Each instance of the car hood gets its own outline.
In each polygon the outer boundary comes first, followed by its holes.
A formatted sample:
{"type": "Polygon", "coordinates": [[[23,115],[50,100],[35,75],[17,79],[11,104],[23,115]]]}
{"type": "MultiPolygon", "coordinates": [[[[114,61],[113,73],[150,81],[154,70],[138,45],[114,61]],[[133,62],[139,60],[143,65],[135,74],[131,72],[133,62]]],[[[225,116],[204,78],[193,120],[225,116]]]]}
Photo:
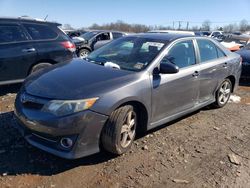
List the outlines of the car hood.
{"type": "Polygon", "coordinates": [[[138,73],[110,68],[99,65],[94,64],[83,60],[75,59],[69,63],[59,64],[55,66],[49,70],[44,70],[34,74],[27,79],[24,84],[24,88],[27,93],[36,96],[52,99],[60,99],[64,100],[77,99],[81,99],[93,97],[99,97],[104,94],[111,92],[116,89],[132,82],[137,79],[138,73]]]}

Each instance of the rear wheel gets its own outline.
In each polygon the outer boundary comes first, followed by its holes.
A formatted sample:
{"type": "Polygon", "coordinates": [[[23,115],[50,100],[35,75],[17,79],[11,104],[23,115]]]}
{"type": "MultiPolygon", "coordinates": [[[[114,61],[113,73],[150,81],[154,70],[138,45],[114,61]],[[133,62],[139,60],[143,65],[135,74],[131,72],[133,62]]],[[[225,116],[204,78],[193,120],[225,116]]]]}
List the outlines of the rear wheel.
{"type": "Polygon", "coordinates": [[[216,93],[216,100],[214,104],[216,108],[217,107],[220,108],[226,105],[231,95],[232,88],[232,84],[230,80],[229,79],[225,79],[220,86],[216,93]]]}
{"type": "Polygon", "coordinates": [[[40,63],[32,67],[30,74],[31,74],[38,71],[48,67],[52,65],[53,64],[47,63],[40,63]]]}
{"type": "Polygon", "coordinates": [[[122,154],[129,150],[135,138],[137,121],[137,116],[133,106],[129,105],[128,105],[121,107],[114,111],[111,115],[103,130],[101,137],[101,139],[102,145],[105,150],[118,155],[122,154]]]}
{"type": "Polygon", "coordinates": [[[78,56],[83,59],[87,57],[89,55],[90,51],[87,49],[80,49],[78,53],[78,56]]]}

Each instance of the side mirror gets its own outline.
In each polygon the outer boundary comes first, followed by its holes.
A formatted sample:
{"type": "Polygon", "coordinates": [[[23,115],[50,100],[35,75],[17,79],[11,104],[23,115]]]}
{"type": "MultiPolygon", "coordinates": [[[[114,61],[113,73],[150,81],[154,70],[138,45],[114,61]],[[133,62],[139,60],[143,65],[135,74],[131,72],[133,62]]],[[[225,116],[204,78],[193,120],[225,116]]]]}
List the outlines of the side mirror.
{"type": "Polygon", "coordinates": [[[162,63],[161,62],[160,67],[159,73],[166,74],[174,74],[179,72],[179,67],[171,63],[162,63]]]}

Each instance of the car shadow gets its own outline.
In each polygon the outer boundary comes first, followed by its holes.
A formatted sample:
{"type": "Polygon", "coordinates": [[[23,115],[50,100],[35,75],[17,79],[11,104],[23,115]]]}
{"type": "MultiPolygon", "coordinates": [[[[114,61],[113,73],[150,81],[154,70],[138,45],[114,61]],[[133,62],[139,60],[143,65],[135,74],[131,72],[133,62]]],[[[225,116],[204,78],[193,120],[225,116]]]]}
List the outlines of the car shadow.
{"type": "Polygon", "coordinates": [[[0,96],[7,95],[5,94],[12,93],[17,93],[20,89],[22,85],[23,84],[11,84],[13,85],[8,85],[0,86],[0,96]]]}
{"type": "MultiPolygon", "coordinates": [[[[11,176],[17,175],[28,174],[47,176],[54,175],[58,174],[77,167],[82,166],[87,166],[99,164],[108,161],[117,157],[117,155],[113,155],[109,153],[103,151],[93,155],[74,160],[69,160],[60,158],[40,150],[34,147],[27,143],[24,139],[19,133],[15,127],[14,114],[13,111],[0,114],[0,175],[6,173],[11,176]]],[[[176,123],[186,118],[194,115],[200,112],[201,110],[198,110],[194,112],[178,119],[162,125],[144,133],[138,135],[136,139],[140,139],[146,135],[167,127],[176,123]]],[[[206,110],[206,108],[202,109],[202,110],[206,110]]]]}

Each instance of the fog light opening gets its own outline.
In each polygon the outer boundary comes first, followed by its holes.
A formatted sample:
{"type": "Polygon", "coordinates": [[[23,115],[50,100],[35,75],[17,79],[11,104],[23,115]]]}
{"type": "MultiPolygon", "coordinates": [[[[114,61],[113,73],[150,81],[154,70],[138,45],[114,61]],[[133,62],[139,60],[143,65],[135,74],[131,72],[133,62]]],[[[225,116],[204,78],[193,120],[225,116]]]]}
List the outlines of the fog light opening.
{"type": "Polygon", "coordinates": [[[60,142],[61,146],[67,149],[71,148],[73,144],[73,140],[69,138],[62,138],[60,142]]]}

